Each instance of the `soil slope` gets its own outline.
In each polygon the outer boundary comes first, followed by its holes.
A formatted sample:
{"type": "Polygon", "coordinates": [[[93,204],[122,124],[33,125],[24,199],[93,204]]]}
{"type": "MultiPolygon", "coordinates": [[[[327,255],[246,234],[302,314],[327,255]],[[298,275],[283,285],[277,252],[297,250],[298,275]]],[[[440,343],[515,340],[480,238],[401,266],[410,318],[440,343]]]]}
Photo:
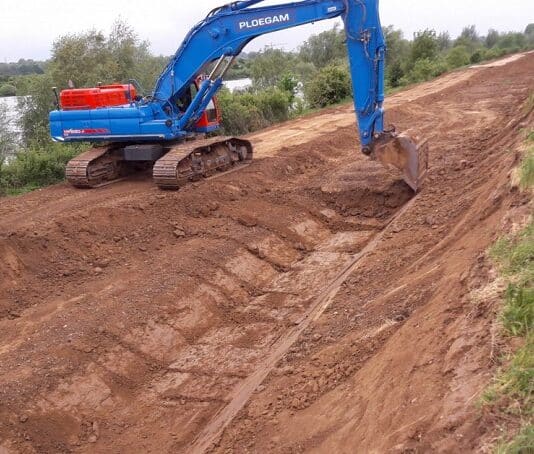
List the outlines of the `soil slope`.
{"type": "Polygon", "coordinates": [[[491,434],[473,403],[493,372],[492,329],[495,308],[483,299],[474,301],[470,295],[490,278],[484,252],[500,230],[505,211],[528,203],[509,182],[524,128],[534,123],[524,104],[534,89],[534,53],[510,61],[459,71],[399,93],[388,100],[388,120],[402,129],[431,139],[431,171],[423,191],[415,197],[400,179],[359,154],[351,105],[332,109],[251,135],[258,159],[246,169],[191,185],[178,192],[160,192],[144,176],[92,191],[78,191],[62,184],[21,197],[0,200],[0,453],[118,452],[476,452],[491,434]]]}

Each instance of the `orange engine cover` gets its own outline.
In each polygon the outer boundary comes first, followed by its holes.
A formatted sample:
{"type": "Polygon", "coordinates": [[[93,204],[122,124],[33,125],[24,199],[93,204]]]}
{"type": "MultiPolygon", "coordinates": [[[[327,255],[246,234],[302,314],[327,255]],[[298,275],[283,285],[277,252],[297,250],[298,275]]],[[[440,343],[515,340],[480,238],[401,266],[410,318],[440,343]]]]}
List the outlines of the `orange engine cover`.
{"type": "Polygon", "coordinates": [[[93,109],[116,106],[128,104],[137,97],[136,88],[130,84],[116,84],[93,88],[71,89],[63,90],[60,95],[61,108],[64,110],[84,110],[93,109]]]}

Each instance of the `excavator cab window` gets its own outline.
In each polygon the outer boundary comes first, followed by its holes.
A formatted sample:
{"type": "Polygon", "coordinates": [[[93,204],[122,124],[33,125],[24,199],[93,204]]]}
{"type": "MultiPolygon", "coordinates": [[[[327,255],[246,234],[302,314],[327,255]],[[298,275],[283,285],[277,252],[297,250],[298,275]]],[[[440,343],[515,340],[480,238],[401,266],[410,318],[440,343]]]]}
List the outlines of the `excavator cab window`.
{"type": "Polygon", "coordinates": [[[211,123],[217,122],[218,118],[217,110],[214,102],[212,98],[209,103],[206,109],[206,113],[208,122],[211,123]]]}
{"type": "Polygon", "coordinates": [[[191,103],[193,98],[194,98],[198,91],[198,89],[195,83],[192,83],[181,97],[179,97],[176,103],[181,112],[184,113],[187,109],[191,103]]]}

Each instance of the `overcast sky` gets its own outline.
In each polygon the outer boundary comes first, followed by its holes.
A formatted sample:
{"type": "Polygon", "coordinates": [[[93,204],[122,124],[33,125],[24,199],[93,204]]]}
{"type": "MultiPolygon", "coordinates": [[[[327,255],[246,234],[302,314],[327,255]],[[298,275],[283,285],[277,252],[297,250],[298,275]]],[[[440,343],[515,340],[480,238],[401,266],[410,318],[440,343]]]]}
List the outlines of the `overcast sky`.
{"type": "MultiPolygon", "coordinates": [[[[154,54],[172,55],[180,44],[187,31],[213,8],[228,1],[222,0],[202,0],[190,1],[168,0],[143,1],[137,0],[2,0],[0,16],[0,61],[16,61],[20,58],[43,60],[49,58],[51,45],[56,37],[94,28],[108,32],[114,20],[120,16],[135,28],[141,38],[149,40],[154,54]]],[[[383,25],[394,25],[404,31],[406,36],[410,36],[417,30],[432,28],[438,31],[449,31],[452,36],[457,36],[465,25],[475,24],[480,32],[484,33],[491,27],[504,31],[522,31],[529,22],[534,22],[534,0],[381,0],[381,13],[383,25]]],[[[320,32],[333,26],[333,20],[319,23],[264,36],[251,43],[246,50],[256,50],[271,45],[293,50],[311,34],[320,32]]],[[[284,0],[267,0],[265,4],[284,4],[284,0]]]]}

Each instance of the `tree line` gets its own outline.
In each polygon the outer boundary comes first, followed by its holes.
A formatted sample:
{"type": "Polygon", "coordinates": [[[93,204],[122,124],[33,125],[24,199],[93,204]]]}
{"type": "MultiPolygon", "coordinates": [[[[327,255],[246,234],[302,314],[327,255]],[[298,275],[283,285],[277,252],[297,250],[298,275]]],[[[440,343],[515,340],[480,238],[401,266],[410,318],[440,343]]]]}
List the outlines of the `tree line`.
{"type": "MultiPolygon", "coordinates": [[[[29,95],[20,100],[20,124],[22,131],[24,152],[18,153],[16,159],[5,165],[5,155],[15,147],[6,131],[4,116],[0,113],[0,181],[0,188],[14,188],[48,184],[62,178],[64,163],[81,150],[84,146],[60,145],[51,143],[48,130],[48,114],[54,107],[53,86],[62,89],[73,84],[77,87],[94,86],[99,83],[125,82],[130,79],[137,79],[148,95],[169,57],[152,55],[147,41],[141,40],[133,28],[122,21],[116,21],[109,34],[94,30],[59,37],[52,45],[51,59],[43,64],[21,59],[10,71],[28,72],[33,69],[34,73],[9,76],[10,85],[14,86],[18,95],[29,95]]],[[[218,94],[222,110],[223,134],[244,134],[302,114],[307,111],[342,102],[350,98],[352,90],[343,29],[335,28],[312,36],[295,51],[272,48],[240,55],[227,76],[231,79],[248,77],[253,81],[250,88],[232,93],[224,89],[218,94]]],[[[479,34],[474,26],[465,27],[460,36],[454,39],[447,33],[437,33],[429,28],[416,33],[408,40],[401,31],[391,26],[383,28],[388,48],[386,72],[387,89],[394,89],[433,78],[447,71],[470,64],[497,58],[507,54],[534,48],[534,24],[529,24],[523,32],[501,33],[493,29],[483,36],[479,34]]]]}

